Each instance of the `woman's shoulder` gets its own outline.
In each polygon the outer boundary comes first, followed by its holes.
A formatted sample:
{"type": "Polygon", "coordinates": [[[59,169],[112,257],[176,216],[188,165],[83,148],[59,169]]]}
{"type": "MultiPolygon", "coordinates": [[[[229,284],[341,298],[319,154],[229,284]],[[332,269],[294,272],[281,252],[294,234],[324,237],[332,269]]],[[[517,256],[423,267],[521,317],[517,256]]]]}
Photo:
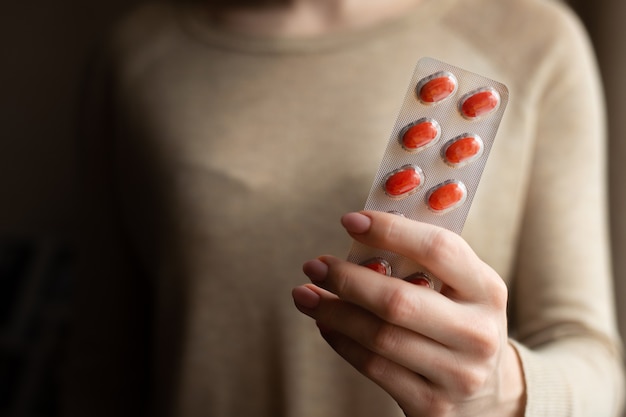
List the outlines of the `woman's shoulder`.
{"type": "Polygon", "coordinates": [[[180,37],[181,33],[180,18],[183,6],[165,2],[157,2],[142,5],[132,10],[124,16],[113,26],[108,38],[108,46],[113,54],[118,59],[122,59],[142,53],[145,54],[155,50],[162,49],[180,37]]]}
{"type": "Polygon", "coordinates": [[[528,52],[536,54],[543,50],[551,49],[555,44],[571,42],[586,42],[587,35],[584,27],[577,15],[564,2],[557,0],[461,0],[456,3],[456,7],[452,9],[445,19],[450,28],[464,33],[469,42],[480,42],[487,46],[507,48],[517,48],[511,52],[518,54],[528,52]]]}

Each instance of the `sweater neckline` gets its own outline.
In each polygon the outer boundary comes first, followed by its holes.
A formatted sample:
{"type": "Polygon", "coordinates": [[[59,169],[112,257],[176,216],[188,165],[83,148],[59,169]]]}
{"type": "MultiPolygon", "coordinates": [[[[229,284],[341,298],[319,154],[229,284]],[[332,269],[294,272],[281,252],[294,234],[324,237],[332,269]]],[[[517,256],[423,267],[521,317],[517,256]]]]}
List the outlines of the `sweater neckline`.
{"type": "Polygon", "coordinates": [[[218,27],[212,23],[207,13],[203,12],[200,5],[190,5],[179,10],[179,18],[184,29],[188,34],[204,44],[222,49],[252,54],[300,54],[315,53],[339,49],[371,39],[375,39],[391,33],[404,30],[405,26],[430,25],[438,20],[458,0],[425,0],[404,14],[369,27],[317,36],[301,37],[255,36],[231,31],[218,27]]]}

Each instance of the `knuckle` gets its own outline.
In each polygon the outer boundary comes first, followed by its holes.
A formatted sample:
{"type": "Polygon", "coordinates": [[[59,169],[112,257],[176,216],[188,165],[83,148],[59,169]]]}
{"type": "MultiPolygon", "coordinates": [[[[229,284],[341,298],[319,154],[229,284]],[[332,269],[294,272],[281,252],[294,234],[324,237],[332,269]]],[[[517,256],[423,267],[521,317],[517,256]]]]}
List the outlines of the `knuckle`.
{"type": "Polygon", "coordinates": [[[496,275],[493,289],[490,293],[492,297],[491,301],[493,306],[498,309],[502,310],[506,309],[508,301],[508,294],[509,296],[508,288],[506,284],[499,276],[500,275],[494,274],[496,275]]]}
{"type": "Polygon", "coordinates": [[[384,319],[392,323],[401,323],[405,322],[417,314],[418,314],[419,304],[416,299],[412,298],[406,290],[396,288],[392,290],[387,297],[382,314],[384,319]]]}
{"type": "Polygon", "coordinates": [[[455,261],[458,259],[459,253],[459,246],[457,242],[457,235],[453,234],[453,233],[443,229],[433,229],[428,240],[430,243],[427,248],[426,256],[431,259],[436,259],[442,262],[455,261]]]}
{"type": "Polygon", "coordinates": [[[337,265],[330,268],[329,274],[332,275],[332,280],[329,281],[330,286],[332,286],[334,291],[339,294],[344,294],[348,292],[350,288],[350,270],[343,265],[337,265]]]}
{"type": "Polygon", "coordinates": [[[451,402],[448,395],[443,395],[439,393],[432,392],[430,396],[425,399],[425,403],[427,404],[427,408],[429,412],[429,416],[438,417],[449,417],[454,415],[454,407],[451,402]]]}
{"type": "Polygon", "coordinates": [[[476,326],[475,324],[470,330],[468,327],[468,334],[466,334],[467,342],[467,346],[471,347],[474,357],[482,361],[488,361],[498,355],[500,348],[500,331],[497,324],[491,320],[475,320],[476,326]]]}
{"type": "Polygon", "coordinates": [[[373,352],[369,352],[365,357],[362,362],[360,368],[360,372],[372,380],[372,381],[377,382],[385,380],[389,372],[389,362],[383,357],[373,352]]]}
{"type": "Polygon", "coordinates": [[[506,284],[499,274],[488,265],[484,263],[482,263],[481,268],[476,273],[481,276],[486,277],[482,280],[483,284],[482,293],[484,296],[484,301],[490,306],[498,310],[503,311],[506,309],[508,301],[509,290],[506,284]]]}
{"type": "Polygon", "coordinates": [[[383,223],[383,226],[379,236],[383,241],[387,243],[396,241],[401,238],[404,228],[402,225],[398,224],[398,220],[397,216],[391,216],[387,221],[383,223]]]}
{"type": "Polygon", "coordinates": [[[388,352],[394,352],[400,343],[401,337],[398,327],[386,322],[382,321],[377,327],[371,339],[371,350],[383,355],[388,352]]]}
{"type": "Polygon", "coordinates": [[[480,366],[474,366],[470,367],[466,367],[456,376],[457,386],[457,390],[462,397],[472,397],[484,389],[488,382],[490,375],[484,367],[480,366]]]}
{"type": "Polygon", "coordinates": [[[495,323],[491,325],[486,325],[483,327],[483,331],[476,334],[474,342],[476,349],[481,358],[490,358],[496,355],[499,349],[499,333],[496,328],[495,323]]]}

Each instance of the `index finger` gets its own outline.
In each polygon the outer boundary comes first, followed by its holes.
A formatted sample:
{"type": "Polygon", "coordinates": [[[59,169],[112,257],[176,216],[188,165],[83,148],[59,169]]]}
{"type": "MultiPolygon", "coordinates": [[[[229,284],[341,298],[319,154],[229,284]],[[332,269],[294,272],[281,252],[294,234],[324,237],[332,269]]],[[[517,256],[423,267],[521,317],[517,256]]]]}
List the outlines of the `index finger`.
{"type": "Polygon", "coordinates": [[[455,233],[443,228],[387,213],[372,211],[363,211],[358,213],[348,213],[342,217],[342,223],[352,238],[366,245],[384,250],[392,251],[411,259],[421,265],[452,289],[459,297],[475,300],[488,293],[494,279],[501,281],[498,275],[476,255],[467,242],[455,233]]]}

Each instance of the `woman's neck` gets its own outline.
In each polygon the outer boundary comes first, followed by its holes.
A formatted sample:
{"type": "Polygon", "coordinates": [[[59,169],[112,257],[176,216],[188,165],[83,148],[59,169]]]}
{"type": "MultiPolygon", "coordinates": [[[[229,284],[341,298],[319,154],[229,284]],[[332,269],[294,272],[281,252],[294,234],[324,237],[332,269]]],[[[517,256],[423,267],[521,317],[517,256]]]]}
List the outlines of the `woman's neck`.
{"type": "Polygon", "coordinates": [[[289,5],[257,8],[230,8],[212,12],[213,19],[219,25],[228,30],[255,36],[272,36],[309,37],[363,28],[374,25],[399,16],[413,8],[423,0],[292,0],[289,5]]]}

